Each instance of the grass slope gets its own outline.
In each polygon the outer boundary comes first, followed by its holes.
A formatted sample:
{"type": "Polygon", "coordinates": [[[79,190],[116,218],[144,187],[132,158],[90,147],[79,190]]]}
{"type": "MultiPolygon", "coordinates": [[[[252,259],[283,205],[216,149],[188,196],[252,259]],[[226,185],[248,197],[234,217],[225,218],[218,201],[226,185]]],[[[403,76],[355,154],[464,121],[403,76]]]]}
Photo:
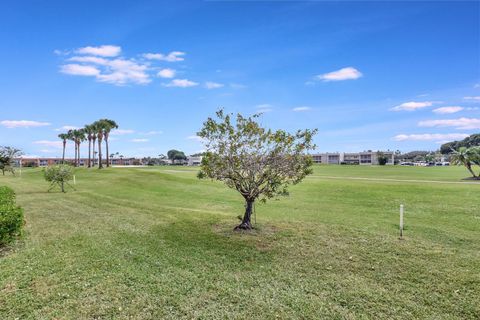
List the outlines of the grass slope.
{"type": "Polygon", "coordinates": [[[77,192],[46,193],[48,186],[38,169],[24,171],[22,177],[0,177],[0,184],[12,186],[18,194],[18,203],[24,207],[27,221],[25,239],[0,258],[0,319],[94,319],[173,319],[184,318],[223,319],[360,319],[369,318],[412,319],[478,319],[480,314],[480,207],[478,200],[480,185],[419,182],[348,180],[353,177],[457,182],[467,174],[461,167],[442,168],[317,166],[313,176],[291,189],[290,197],[257,206],[258,230],[251,234],[236,234],[231,231],[243,209],[240,196],[218,183],[197,180],[193,168],[115,168],[104,170],[77,170],[77,192]],[[398,241],[398,207],[401,202],[406,206],[406,240],[398,241]]]}

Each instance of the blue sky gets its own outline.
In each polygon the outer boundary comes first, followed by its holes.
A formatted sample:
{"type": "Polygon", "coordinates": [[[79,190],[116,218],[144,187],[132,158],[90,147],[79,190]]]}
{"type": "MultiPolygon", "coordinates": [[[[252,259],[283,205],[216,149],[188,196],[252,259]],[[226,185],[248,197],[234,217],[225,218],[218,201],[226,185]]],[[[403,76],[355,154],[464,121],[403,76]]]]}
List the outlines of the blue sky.
{"type": "Polygon", "coordinates": [[[0,145],[14,145],[30,155],[60,156],[59,140],[55,137],[65,128],[82,126],[99,118],[110,118],[117,121],[121,129],[112,138],[110,150],[128,156],[157,155],[175,147],[189,154],[202,150],[202,144],[194,137],[203,121],[220,107],[232,112],[247,114],[263,111],[262,123],[268,127],[288,129],[318,128],[317,144],[319,151],[360,151],[368,149],[435,150],[440,143],[480,131],[480,3],[476,1],[458,2],[420,2],[266,1],[91,1],[11,1],[0,4],[0,145]]]}

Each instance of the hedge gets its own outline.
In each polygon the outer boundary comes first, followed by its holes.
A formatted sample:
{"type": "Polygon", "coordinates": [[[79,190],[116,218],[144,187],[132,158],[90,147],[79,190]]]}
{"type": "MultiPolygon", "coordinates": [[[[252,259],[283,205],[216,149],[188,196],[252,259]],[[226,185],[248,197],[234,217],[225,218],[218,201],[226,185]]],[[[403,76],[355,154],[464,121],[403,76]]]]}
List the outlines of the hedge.
{"type": "Polygon", "coordinates": [[[10,188],[2,186],[0,189],[0,246],[10,243],[17,238],[22,234],[22,228],[24,224],[23,212],[22,208],[18,207],[15,203],[15,195],[14,191],[10,188]]]}

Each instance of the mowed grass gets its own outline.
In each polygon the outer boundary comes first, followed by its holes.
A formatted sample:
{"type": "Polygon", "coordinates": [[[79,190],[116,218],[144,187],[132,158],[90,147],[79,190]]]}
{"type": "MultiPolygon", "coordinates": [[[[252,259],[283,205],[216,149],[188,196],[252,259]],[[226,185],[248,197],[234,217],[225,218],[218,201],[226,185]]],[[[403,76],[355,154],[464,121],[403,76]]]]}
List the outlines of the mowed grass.
{"type": "Polygon", "coordinates": [[[24,170],[22,177],[0,176],[0,184],[14,187],[18,196],[18,203],[24,207],[27,222],[25,238],[0,257],[0,319],[310,319],[480,319],[480,184],[458,184],[467,174],[464,168],[455,167],[415,168],[411,167],[317,166],[314,174],[299,185],[292,187],[290,196],[257,205],[257,230],[249,234],[234,233],[232,229],[238,222],[236,216],[244,212],[241,196],[219,183],[196,179],[196,169],[185,167],[85,169],[76,170],[77,191],[64,194],[57,192],[46,193],[48,187],[39,169],[24,170]],[[398,240],[398,208],[402,202],[405,206],[405,240],[398,240]]]}

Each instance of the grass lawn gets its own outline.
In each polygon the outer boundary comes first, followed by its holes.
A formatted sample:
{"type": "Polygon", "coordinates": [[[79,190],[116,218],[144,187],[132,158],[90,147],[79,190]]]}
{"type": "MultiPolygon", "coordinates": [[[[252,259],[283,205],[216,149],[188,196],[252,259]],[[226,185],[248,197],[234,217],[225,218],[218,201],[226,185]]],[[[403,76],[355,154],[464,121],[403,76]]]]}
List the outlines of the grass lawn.
{"type": "Polygon", "coordinates": [[[458,184],[468,173],[463,167],[419,167],[316,166],[314,175],[291,189],[290,197],[257,205],[257,230],[250,234],[233,233],[232,229],[238,222],[236,216],[243,213],[243,202],[238,194],[219,183],[195,179],[196,169],[186,167],[86,169],[77,169],[77,191],[64,194],[57,192],[46,193],[48,187],[39,169],[24,170],[22,177],[0,176],[0,185],[12,186],[17,193],[17,201],[24,208],[27,223],[25,238],[0,256],[0,319],[177,319],[181,318],[222,319],[480,319],[480,184],[458,184]],[[398,207],[402,202],[405,206],[406,240],[398,240],[398,207]]]}

